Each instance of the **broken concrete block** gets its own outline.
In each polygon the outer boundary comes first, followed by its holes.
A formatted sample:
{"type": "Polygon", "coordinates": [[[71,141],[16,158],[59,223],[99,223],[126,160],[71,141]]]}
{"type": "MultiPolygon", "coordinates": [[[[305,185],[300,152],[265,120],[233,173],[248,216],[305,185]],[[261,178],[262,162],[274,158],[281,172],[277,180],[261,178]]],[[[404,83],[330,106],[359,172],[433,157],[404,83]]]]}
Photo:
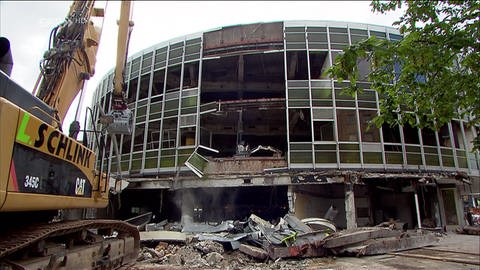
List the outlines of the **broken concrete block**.
{"type": "Polygon", "coordinates": [[[170,231],[149,231],[147,232],[143,231],[141,232],[140,233],[140,240],[143,241],[168,241],[181,242],[185,242],[186,240],[186,234],[178,232],[170,231]]]}
{"type": "Polygon", "coordinates": [[[268,253],[264,250],[260,248],[244,244],[241,244],[239,248],[240,251],[252,257],[262,260],[266,259],[268,257],[268,253]]]}
{"type": "Polygon", "coordinates": [[[356,231],[349,233],[345,233],[343,232],[331,235],[325,242],[324,247],[328,248],[332,248],[344,246],[362,242],[371,239],[381,238],[388,237],[398,237],[403,233],[398,230],[394,230],[383,228],[371,228],[373,229],[356,231]]]}

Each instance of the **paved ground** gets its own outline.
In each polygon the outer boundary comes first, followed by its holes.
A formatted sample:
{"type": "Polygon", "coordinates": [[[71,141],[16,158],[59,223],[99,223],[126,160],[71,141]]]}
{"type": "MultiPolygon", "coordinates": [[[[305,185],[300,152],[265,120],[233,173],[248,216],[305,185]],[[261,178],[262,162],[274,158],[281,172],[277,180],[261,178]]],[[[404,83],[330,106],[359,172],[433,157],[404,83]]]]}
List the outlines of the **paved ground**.
{"type": "Polygon", "coordinates": [[[430,247],[408,251],[400,252],[401,255],[392,255],[390,254],[357,258],[353,257],[345,257],[337,258],[331,263],[327,264],[319,263],[309,266],[309,269],[480,269],[480,236],[470,235],[460,235],[452,232],[441,238],[437,245],[430,247]],[[426,256],[424,258],[417,258],[407,257],[409,254],[426,256]],[[462,261],[476,262],[476,264],[460,263],[462,261]],[[427,259],[427,257],[434,258],[443,258],[443,260],[427,259]]]}

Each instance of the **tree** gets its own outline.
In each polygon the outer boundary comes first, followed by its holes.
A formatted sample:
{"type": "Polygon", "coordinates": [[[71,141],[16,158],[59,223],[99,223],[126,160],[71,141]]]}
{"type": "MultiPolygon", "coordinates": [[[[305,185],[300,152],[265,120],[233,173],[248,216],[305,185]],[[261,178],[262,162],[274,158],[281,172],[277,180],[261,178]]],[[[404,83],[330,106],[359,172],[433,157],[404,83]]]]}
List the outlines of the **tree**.
{"type": "Polygon", "coordinates": [[[373,36],[345,49],[343,54],[337,57],[333,66],[327,71],[331,77],[337,77],[339,81],[350,80],[349,86],[344,89],[351,94],[362,90],[357,86],[358,76],[357,62],[366,58],[371,64],[371,71],[367,78],[371,83],[371,88],[377,91],[380,97],[380,115],[372,121],[378,127],[385,123],[392,125],[401,125],[408,123],[413,126],[437,130],[455,118],[468,118],[468,124],[477,126],[477,133],[473,144],[476,150],[480,149],[480,72],[480,1],[431,1],[402,1],[392,0],[387,2],[375,0],[371,3],[372,11],[384,13],[405,7],[405,13],[393,24],[397,26],[404,38],[398,41],[382,40],[373,36]]]}

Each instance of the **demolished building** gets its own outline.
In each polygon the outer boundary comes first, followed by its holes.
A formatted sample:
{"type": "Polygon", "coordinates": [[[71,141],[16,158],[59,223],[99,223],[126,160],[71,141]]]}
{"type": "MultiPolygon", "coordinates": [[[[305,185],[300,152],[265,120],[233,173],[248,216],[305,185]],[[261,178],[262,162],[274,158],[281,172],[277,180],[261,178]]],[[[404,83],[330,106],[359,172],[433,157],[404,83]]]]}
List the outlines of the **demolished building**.
{"type": "MultiPolygon", "coordinates": [[[[466,119],[456,119],[438,131],[411,127],[369,126],[369,121],[378,114],[379,93],[369,89],[368,81],[358,82],[365,90],[353,97],[341,92],[344,85],[324,73],[344,47],[373,35],[382,39],[398,40],[402,37],[395,28],[355,23],[318,21],[286,21],[224,27],[177,38],[143,50],[128,59],[126,75],[128,104],[134,115],[134,129],[131,135],[118,136],[119,160],[115,153],[114,143],[106,135],[99,138],[97,167],[114,174],[118,173],[130,183],[121,195],[120,217],[126,218],[146,212],[153,212],[156,219],[179,220],[185,213],[197,221],[219,221],[227,219],[242,219],[253,213],[271,221],[290,212],[301,218],[330,217],[339,228],[373,225],[392,219],[406,223],[408,228],[424,226],[435,227],[464,225],[464,203],[470,203],[467,194],[479,192],[480,157],[478,152],[472,152],[472,141],[479,127],[466,126],[466,119]]],[[[98,86],[93,99],[94,120],[98,118],[102,109],[108,113],[111,104],[113,72],[109,72],[98,86]]],[[[365,77],[369,69],[367,61],[359,63],[360,76],[365,77]]],[[[101,124],[96,124],[96,130],[102,130],[101,124]]],[[[96,142],[91,134],[90,143],[96,142]]]]}

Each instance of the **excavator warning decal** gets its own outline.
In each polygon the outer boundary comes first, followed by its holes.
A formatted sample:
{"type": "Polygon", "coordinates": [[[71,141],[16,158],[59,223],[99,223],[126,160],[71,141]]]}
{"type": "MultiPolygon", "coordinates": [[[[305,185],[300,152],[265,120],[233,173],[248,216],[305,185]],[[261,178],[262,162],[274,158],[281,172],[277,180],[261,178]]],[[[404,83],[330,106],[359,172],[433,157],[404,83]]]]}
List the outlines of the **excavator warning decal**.
{"type": "Polygon", "coordinates": [[[93,152],[84,146],[82,144],[67,136],[58,130],[42,122],[35,117],[32,117],[28,112],[23,112],[23,115],[21,112],[17,130],[16,141],[21,144],[31,147],[48,155],[57,157],[68,161],[75,164],[77,166],[89,171],[93,168],[93,152]]]}

